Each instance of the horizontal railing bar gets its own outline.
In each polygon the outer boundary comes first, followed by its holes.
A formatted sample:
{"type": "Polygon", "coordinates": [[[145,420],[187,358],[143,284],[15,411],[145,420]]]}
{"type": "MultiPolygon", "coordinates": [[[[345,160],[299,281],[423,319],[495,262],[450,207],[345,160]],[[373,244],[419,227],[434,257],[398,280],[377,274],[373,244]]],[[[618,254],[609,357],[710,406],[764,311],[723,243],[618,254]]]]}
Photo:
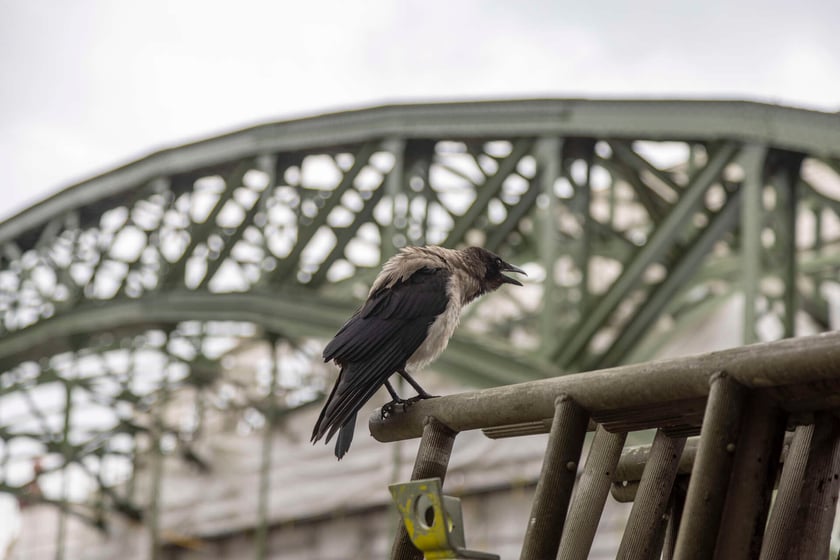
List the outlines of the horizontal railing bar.
{"type": "MultiPolygon", "coordinates": [[[[756,344],[705,354],[611,368],[457,394],[418,402],[404,411],[383,419],[379,410],[374,411],[369,420],[370,433],[382,443],[420,437],[425,417],[433,416],[454,430],[462,431],[539,421],[553,416],[554,401],[559,395],[567,394],[593,415],[610,410],[648,407],[674,400],[701,398],[708,395],[710,378],[717,372],[724,371],[740,384],[748,388],[769,388],[786,386],[783,394],[791,394],[790,386],[816,384],[840,379],[840,331],[756,344]]],[[[840,406],[840,393],[826,391],[823,402],[813,399],[808,402],[814,408],[840,406]]]]}
{"type": "MultiPolygon", "coordinates": [[[[648,462],[652,446],[649,444],[625,448],[614,473],[614,482],[618,484],[624,482],[631,483],[639,481],[648,462]]],[[[699,436],[688,437],[679,461],[678,474],[690,474],[693,466],[699,440],[699,436]]],[[[783,447],[779,459],[780,464],[784,464],[793,436],[793,432],[786,432],[783,447]]]]}

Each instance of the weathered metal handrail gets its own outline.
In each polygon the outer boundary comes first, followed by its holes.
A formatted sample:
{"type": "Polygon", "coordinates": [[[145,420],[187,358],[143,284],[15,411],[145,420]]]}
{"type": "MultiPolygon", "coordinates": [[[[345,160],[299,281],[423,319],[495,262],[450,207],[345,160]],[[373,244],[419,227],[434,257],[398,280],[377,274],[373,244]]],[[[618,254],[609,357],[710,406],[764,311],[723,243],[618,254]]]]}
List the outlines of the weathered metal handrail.
{"type": "Polygon", "coordinates": [[[369,425],[372,436],[383,443],[420,437],[425,417],[432,416],[458,432],[507,425],[540,423],[554,414],[554,400],[561,394],[569,395],[596,419],[606,424],[629,422],[638,418],[641,423],[633,428],[658,427],[658,422],[668,417],[673,419],[673,408],[662,408],[663,404],[706,399],[709,391],[709,381],[717,372],[724,371],[740,384],[748,388],[763,389],[777,395],[786,409],[797,410],[799,402],[807,402],[807,409],[840,406],[840,331],[757,344],[699,355],[617,367],[451,395],[419,402],[403,413],[383,419],[378,410],[371,415],[369,425]]]}
{"type": "MultiPolygon", "coordinates": [[[[384,442],[416,437],[419,425],[446,426],[454,436],[461,431],[490,427],[492,436],[528,435],[550,428],[551,434],[526,531],[521,558],[587,558],[611,482],[620,483],[619,458],[627,432],[648,428],[659,429],[642,474],[620,498],[636,500],[618,554],[619,558],[659,558],[664,549],[666,558],[825,558],[840,484],[840,422],[830,411],[840,406],[840,331],[743,347],[701,355],[595,371],[426,400],[384,419],[377,410],[368,422],[373,436],[384,442]],[[780,458],[786,426],[810,425],[820,436],[790,447],[784,464],[780,458]],[[590,418],[599,425],[575,494],[572,490],[580,459],[583,434],[590,418]],[[771,515],[771,493],[778,477],[783,481],[771,515]],[[684,460],[680,461],[688,434],[698,434],[684,460]],[[807,538],[793,539],[792,534],[814,526],[807,538]],[[774,529],[765,533],[768,516],[774,529]]],[[[419,551],[404,546],[394,558],[420,558],[419,551]]],[[[638,449],[627,452],[630,461],[639,462],[638,449]]]]}

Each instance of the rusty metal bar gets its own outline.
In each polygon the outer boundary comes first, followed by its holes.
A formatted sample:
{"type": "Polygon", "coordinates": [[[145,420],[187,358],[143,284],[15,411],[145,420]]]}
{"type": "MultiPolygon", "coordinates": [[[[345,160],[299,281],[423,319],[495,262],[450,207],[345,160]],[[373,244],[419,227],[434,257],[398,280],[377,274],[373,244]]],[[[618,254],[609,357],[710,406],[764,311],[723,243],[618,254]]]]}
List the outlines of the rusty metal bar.
{"type": "Polygon", "coordinates": [[[570,522],[564,526],[558,557],[564,559],[586,559],[589,554],[611,484],[626,438],[627,433],[610,433],[603,426],[598,425],[582,472],[578,482],[574,500],[571,504],[567,518],[570,522]]]}
{"type": "Polygon", "coordinates": [[[780,478],[776,498],[765,531],[766,537],[762,545],[760,556],[760,560],[785,560],[791,534],[791,529],[795,521],[799,507],[799,502],[805,470],[807,465],[808,455],[814,432],[814,424],[797,426],[787,454],[780,478]]]}
{"type": "MultiPolygon", "coordinates": [[[[442,484],[445,478],[449,460],[457,433],[444,424],[433,417],[427,417],[424,424],[423,434],[410,480],[433,478],[440,478],[442,484]]],[[[392,548],[391,556],[392,560],[422,560],[423,555],[411,542],[403,522],[400,520],[392,548]]]]}
{"type": "Polygon", "coordinates": [[[719,535],[715,554],[715,558],[757,558],[760,552],[768,511],[779,467],[779,457],[784,437],[784,418],[777,406],[765,395],[757,391],[749,394],[743,416],[743,421],[735,455],[733,469],[721,522],[723,529],[719,535]]]}
{"type": "Polygon", "coordinates": [[[566,395],[560,395],[556,401],[554,418],[525,536],[520,560],[535,560],[552,559],[557,556],[567,509],[576,477],[578,463],[588,423],[588,414],[576,402],[566,395]]]}
{"type": "Polygon", "coordinates": [[[838,490],[840,490],[840,421],[830,413],[823,412],[816,415],[815,427],[803,481],[798,512],[790,532],[797,537],[791,540],[786,558],[793,560],[819,560],[828,559],[830,551],[830,539],[837,506],[838,490]]]}
{"type": "MultiPolygon", "coordinates": [[[[836,373],[840,368],[840,331],[753,345],[700,355],[618,367],[585,373],[569,375],[424,400],[392,419],[382,419],[378,411],[371,416],[369,426],[374,438],[383,442],[420,437],[425,416],[433,416],[457,431],[540,421],[553,416],[555,398],[561,394],[567,394],[593,415],[610,410],[643,410],[659,403],[700,398],[708,396],[710,379],[717,371],[726,371],[731,378],[746,387],[768,387],[789,386],[794,389],[819,384],[837,384],[836,373]]],[[[809,403],[811,409],[840,405],[840,393],[823,389],[815,391],[809,403]]],[[[651,426],[656,427],[658,419],[652,416],[651,426]]]]}
{"type": "Polygon", "coordinates": [[[677,537],[674,559],[681,560],[712,558],[725,498],[725,489],[728,485],[736,447],[741,414],[742,388],[726,373],[721,372],[713,376],[695,464],[688,488],[682,522],[677,537]]]}
{"type": "Polygon", "coordinates": [[[671,498],[673,486],[687,438],[672,438],[659,429],[654,439],[646,466],[642,476],[618,552],[616,559],[637,560],[657,558],[661,544],[659,536],[667,523],[667,511],[671,498]]]}

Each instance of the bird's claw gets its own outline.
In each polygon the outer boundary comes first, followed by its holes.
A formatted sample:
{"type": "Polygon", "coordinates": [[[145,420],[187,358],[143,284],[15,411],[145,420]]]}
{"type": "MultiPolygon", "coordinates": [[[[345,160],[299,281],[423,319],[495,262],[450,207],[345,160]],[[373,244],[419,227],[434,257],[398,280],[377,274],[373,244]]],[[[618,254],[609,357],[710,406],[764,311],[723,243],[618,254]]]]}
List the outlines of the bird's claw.
{"type": "Polygon", "coordinates": [[[381,418],[384,419],[388,418],[399,412],[404,412],[413,404],[422,400],[433,398],[438,398],[438,396],[429,394],[425,392],[414,397],[407,399],[396,399],[389,402],[382,406],[381,411],[381,418]]]}
{"type": "Polygon", "coordinates": [[[407,401],[402,399],[395,399],[386,404],[382,406],[381,411],[381,418],[384,419],[391,417],[396,411],[396,407],[401,407],[403,412],[405,410],[407,401]]]}

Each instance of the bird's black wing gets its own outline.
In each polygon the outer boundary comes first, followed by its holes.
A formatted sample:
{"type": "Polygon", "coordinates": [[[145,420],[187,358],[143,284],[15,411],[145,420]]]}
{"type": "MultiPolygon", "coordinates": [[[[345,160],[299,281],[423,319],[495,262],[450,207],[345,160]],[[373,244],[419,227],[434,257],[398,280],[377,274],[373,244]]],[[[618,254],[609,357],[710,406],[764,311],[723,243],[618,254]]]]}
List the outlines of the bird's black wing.
{"type": "Polygon", "coordinates": [[[446,308],[448,301],[447,287],[450,271],[439,268],[421,268],[405,280],[373,293],[358,312],[343,326],[324,350],[324,361],[333,360],[342,367],[342,371],[323,409],[313,432],[313,439],[317,440],[329,431],[328,438],[351,417],[396,370],[400,369],[423,342],[430,326],[446,308]]]}
{"type": "Polygon", "coordinates": [[[372,294],[361,308],[345,324],[325,348],[323,355],[325,361],[334,360],[340,364],[355,362],[373,362],[391,346],[397,346],[404,351],[411,350],[405,356],[406,361],[425,337],[429,326],[446,307],[448,301],[447,288],[449,273],[446,269],[421,268],[404,281],[400,282],[389,288],[384,288],[372,294]],[[408,342],[416,340],[419,336],[421,341],[412,348],[408,348],[408,342]]]}

